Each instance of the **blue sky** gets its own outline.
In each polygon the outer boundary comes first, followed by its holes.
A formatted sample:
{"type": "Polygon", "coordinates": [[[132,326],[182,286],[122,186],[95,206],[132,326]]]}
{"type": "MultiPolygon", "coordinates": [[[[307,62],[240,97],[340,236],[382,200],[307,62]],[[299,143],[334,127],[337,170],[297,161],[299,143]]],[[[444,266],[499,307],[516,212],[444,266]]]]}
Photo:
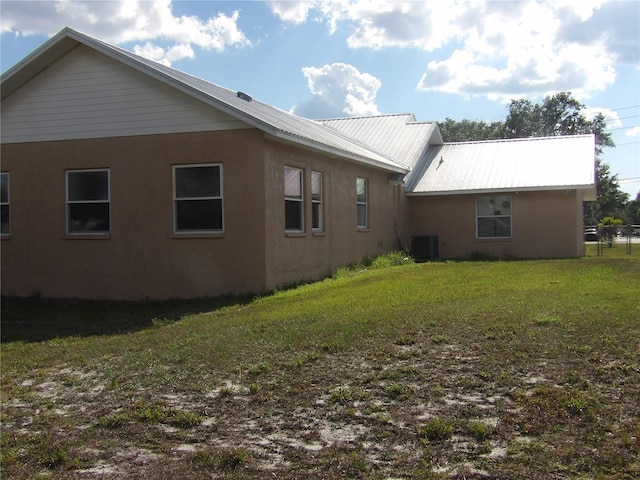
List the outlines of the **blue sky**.
{"type": "Polygon", "coordinates": [[[3,73],[57,32],[67,26],[226,87],[247,92],[259,100],[310,118],[318,118],[413,112],[419,121],[442,121],[446,118],[494,121],[505,119],[509,99],[527,98],[535,102],[558,91],[570,91],[593,112],[603,112],[618,147],[605,150],[603,158],[620,180],[620,187],[634,198],[640,189],[640,0],[617,0],[486,1],[482,0],[408,2],[367,0],[326,0],[255,2],[246,1],[110,0],[1,1],[0,5],[1,45],[0,67],[3,73]]]}

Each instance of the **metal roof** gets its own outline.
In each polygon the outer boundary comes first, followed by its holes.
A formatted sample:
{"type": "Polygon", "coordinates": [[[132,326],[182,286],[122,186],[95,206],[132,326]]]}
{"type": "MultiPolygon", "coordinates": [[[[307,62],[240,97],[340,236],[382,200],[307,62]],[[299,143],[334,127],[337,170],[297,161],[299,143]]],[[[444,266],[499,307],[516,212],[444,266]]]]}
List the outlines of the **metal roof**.
{"type": "Polygon", "coordinates": [[[355,138],[392,158],[397,162],[411,169],[416,165],[429,143],[442,144],[442,140],[436,122],[417,122],[413,114],[394,114],[363,117],[353,117],[319,120],[324,124],[342,132],[351,137],[355,138]]]}
{"type": "Polygon", "coordinates": [[[2,75],[2,99],[7,96],[78,45],[83,44],[203,101],[279,139],[308,147],[332,155],[352,160],[396,173],[407,173],[407,168],[386,155],[363,143],[321,123],[303,118],[261,102],[220,86],[169,67],[162,65],[66,27],[35,51],[2,75]]]}
{"type": "Polygon", "coordinates": [[[416,169],[406,187],[408,195],[436,195],[470,193],[488,191],[555,190],[574,188],[579,189],[595,189],[595,137],[591,135],[564,136],[477,142],[453,143],[429,147],[422,163],[416,169]]]}

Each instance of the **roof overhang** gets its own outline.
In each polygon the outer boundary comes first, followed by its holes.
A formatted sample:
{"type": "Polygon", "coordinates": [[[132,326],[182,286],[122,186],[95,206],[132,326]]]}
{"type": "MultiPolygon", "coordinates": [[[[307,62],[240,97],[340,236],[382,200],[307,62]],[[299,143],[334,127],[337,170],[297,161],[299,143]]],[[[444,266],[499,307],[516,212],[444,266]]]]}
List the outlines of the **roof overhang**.
{"type": "MultiPolygon", "coordinates": [[[[558,186],[540,186],[532,187],[510,188],[481,189],[469,190],[454,190],[440,191],[418,192],[408,192],[405,194],[409,197],[446,196],[463,195],[482,195],[508,193],[517,194],[521,192],[538,192],[563,191],[568,192],[576,190],[584,193],[585,201],[592,200],[586,196],[592,192],[595,194],[595,188],[593,185],[560,185],[558,186]]],[[[593,199],[595,201],[595,195],[593,199]]]]}

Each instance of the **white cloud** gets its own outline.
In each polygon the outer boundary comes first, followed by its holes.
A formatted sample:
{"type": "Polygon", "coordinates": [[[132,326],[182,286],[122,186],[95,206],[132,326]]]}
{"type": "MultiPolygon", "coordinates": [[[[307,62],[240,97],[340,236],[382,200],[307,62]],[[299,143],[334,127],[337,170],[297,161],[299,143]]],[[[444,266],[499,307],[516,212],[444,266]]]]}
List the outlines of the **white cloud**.
{"type": "Polygon", "coordinates": [[[298,25],[302,24],[306,22],[310,11],[317,6],[311,1],[296,1],[282,0],[280,1],[271,1],[267,3],[273,14],[279,17],[281,21],[298,25]]]}
{"type": "Polygon", "coordinates": [[[177,16],[173,14],[171,0],[125,0],[85,1],[57,0],[44,2],[2,1],[1,33],[13,32],[16,36],[38,34],[52,35],[67,26],[112,43],[145,42],[134,46],[136,52],[167,65],[174,61],[195,56],[193,47],[211,50],[222,51],[228,48],[251,46],[250,42],[238,26],[239,12],[235,11],[229,15],[221,12],[207,19],[187,15],[177,16]],[[157,45],[161,42],[169,45],[163,48],[157,45]]]}
{"type": "Polygon", "coordinates": [[[359,116],[378,115],[379,113],[375,100],[378,91],[381,86],[381,80],[367,73],[362,73],[354,66],[342,63],[334,63],[320,68],[314,67],[303,67],[302,72],[307,79],[309,89],[313,96],[311,100],[292,109],[296,114],[312,118],[320,118],[344,116],[359,116]]]}
{"type": "Polygon", "coordinates": [[[587,98],[594,92],[603,90],[615,82],[616,72],[613,66],[617,61],[637,65],[640,61],[640,47],[637,41],[640,19],[640,3],[598,0],[535,0],[500,2],[485,0],[469,0],[438,2],[423,2],[380,0],[316,0],[305,3],[303,8],[296,2],[275,2],[272,11],[284,21],[299,24],[310,19],[325,19],[332,32],[340,21],[345,22],[351,31],[347,41],[349,47],[378,50],[384,48],[416,48],[428,52],[427,69],[417,85],[418,90],[445,92],[473,96],[479,95],[504,100],[524,96],[535,97],[570,89],[578,98],[587,98]]]}
{"type": "Polygon", "coordinates": [[[625,136],[636,137],[640,137],[640,126],[635,126],[627,131],[625,134],[625,136]]]}
{"type": "Polygon", "coordinates": [[[602,114],[606,121],[608,128],[614,128],[623,126],[618,113],[614,110],[608,108],[594,107],[587,107],[582,110],[582,112],[587,119],[591,120],[598,114],[602,114]]]}

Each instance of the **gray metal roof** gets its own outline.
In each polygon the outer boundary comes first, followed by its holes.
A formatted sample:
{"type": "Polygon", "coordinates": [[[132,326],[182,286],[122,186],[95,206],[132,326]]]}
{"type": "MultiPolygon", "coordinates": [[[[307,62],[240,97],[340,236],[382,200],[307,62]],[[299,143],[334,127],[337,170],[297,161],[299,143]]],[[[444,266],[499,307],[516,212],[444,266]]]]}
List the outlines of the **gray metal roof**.
{"type": "Polygon", "coordinates": [[[429,147],[423,161],[412,174],[412,179],[406,183],[407,193],[418,195],[436,195],[496,191],[583,189],[593,189],[595,185],[595,139],[593,135],[566,136],[479,142],[453,143],[429,147]]]}
{"type": "Polygon", "coordinates": [[[363,117],[354,117],[320,120],[324,124],[333,128],[370,146],[392,158],[397,162],[411,169],[416,165],[429,144],[443,144],[436,122],[417,122],[413,114],[395,114],[363,117]]]}
{"type": "Polygon", "coordinates": [[[126,64],[133,68],[168,84],[175,88],[199,99],[277,138],[324,152],[328,154],[352,160],[396,173],[407,173],[407,168],[386,155],[363,143],[321,123],[300,117],[261,102],[220,86],[136,55],[132,53],[71,29],[66,28],[30,55],[2,75],[2,98],[4,98],[78,45],[83,44],[126,64]]]}

